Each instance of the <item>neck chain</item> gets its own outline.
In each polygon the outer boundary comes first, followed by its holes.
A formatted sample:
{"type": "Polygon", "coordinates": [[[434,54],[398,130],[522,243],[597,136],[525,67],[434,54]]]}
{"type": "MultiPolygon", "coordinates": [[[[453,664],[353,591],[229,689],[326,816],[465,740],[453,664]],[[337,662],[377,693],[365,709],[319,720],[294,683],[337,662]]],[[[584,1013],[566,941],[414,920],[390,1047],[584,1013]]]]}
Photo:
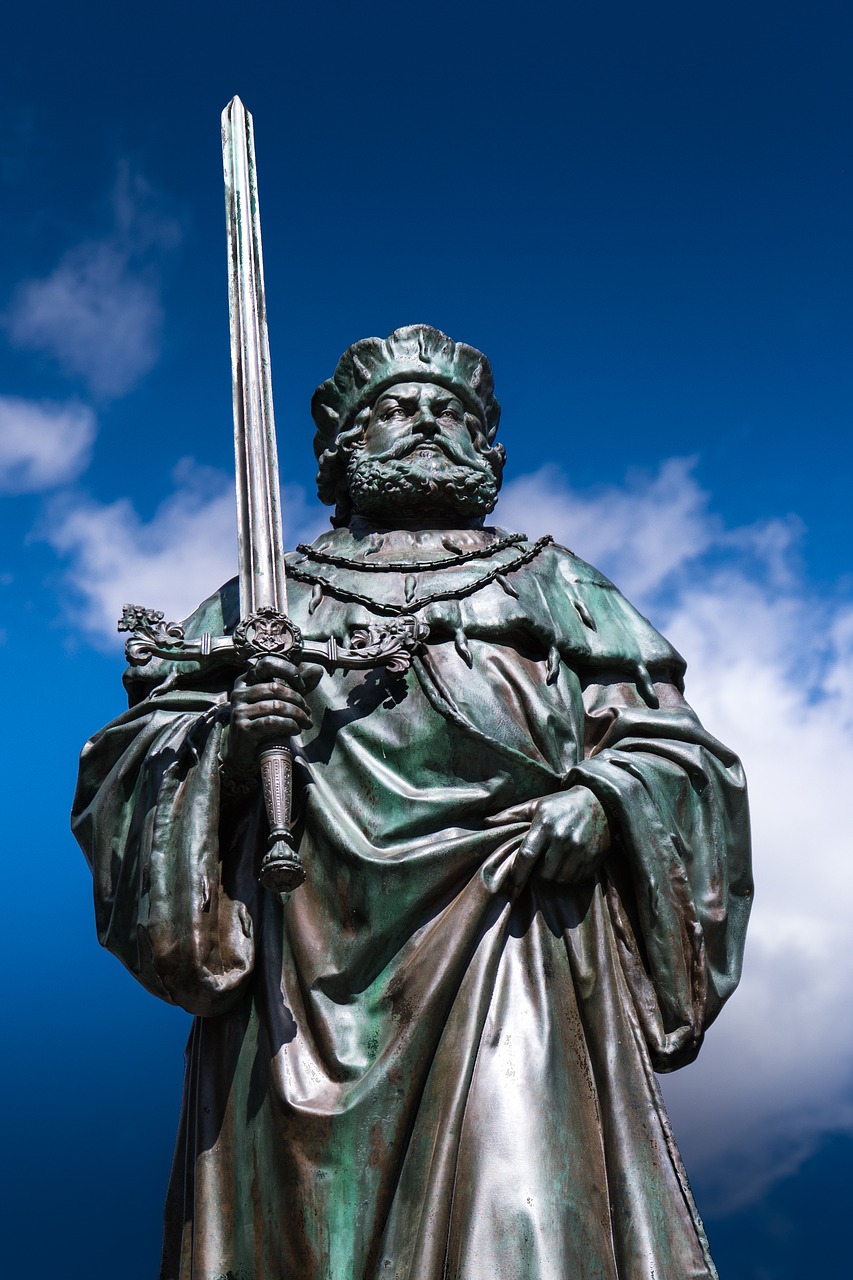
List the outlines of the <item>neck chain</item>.
{"type": "MultiPolygon", "coordinates": [[[[457,566],[472,560],[489,556],[526,540],[526,534],[509,534],[482,547],[467,551],[459,551],[455,554],[440,560],[381,561],[357,560],[323,551],[303,543],[297,545],[296,550],[308,558],[317,562],[341,568],[377,572],[405,572],[409,573],[457,566]]],[[[453,544],[444,543],[445,547],[452,549],[453,544]]]]}
{"type": "MultiPolygon", "coordinates": [[[[420,569],[432,569],[463,561],[421,562],[382,566],[388,568],[395,567],[399,571],[408,571],[404,587],[406,602],[402,604],[380,601],[368,595],[346,588],[324,576],[293,565],[288,565],[286,573],[293,578],[313,587],[312,604],[308,610],[312,612],[323,590],[345,601],[360,604],[374,612],[402,615],[412,614],[437,601],[466,598],[495,580],[509,596],[517,598],[517,592],[506,576],[532,561],[554,539],[549,534],[535,541],[526,551],[518,553],[512,561],[494,566],[473,582],[415,597],[416,579],[413,573],[420,569]]],[[[360,569],[364,567],[360,562],[337,558],[331,562],[343,567],[360,569]]],[[[512,545],[520,540],[520,535],[513,535],[512,543],[502,540],[504,545],[512,545]]],[[[471,553],[459,553],[466,561],[475,558],[471,553]]],[[[499,544],[494,544],[490,550],[496,550],[499,544]]]]}

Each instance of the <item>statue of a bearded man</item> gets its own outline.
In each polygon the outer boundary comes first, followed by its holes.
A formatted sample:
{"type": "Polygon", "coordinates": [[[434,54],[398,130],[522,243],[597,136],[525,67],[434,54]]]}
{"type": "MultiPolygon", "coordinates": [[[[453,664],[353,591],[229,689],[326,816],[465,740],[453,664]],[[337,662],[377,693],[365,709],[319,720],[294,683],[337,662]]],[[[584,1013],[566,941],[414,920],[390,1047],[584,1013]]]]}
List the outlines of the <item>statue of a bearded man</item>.
{"type": "MultiPolygon", "coordinates": [[[[354,344],[313,398],[321,499],[335,506],[332,530],[287,557],[291,615],[308,642],[409,616],[429,626],[429,636],[406,675],[348,670],[331,675],[270,657],[235,679],[233,668],[158,660],[126,676],[131,708],[84,748],[73,825],[93,867],[99,936],[150,992],[196,1015],[188,1047],[183,1111],[166,1211],[162,1280],[696,1280],[716,1274],[653,1074],[688,1064],[737,980],[751,895],[746,794],[739,760],[702,728],[683,696],[683,659],[598,571],[546,537],[534,542],[484,522],[495,505],[504,457],[489,362],[477,351],[419,324],[354,344]],[[293,739],[296,786],[295,836],[309,881],[288,899],[257,885],[267,828],[258,783],[258,747],[272,737],[293,739]]],[[[206,600],[187,622],[187,636],[231,631],[241,616],[235,580],[206,600]]]]}

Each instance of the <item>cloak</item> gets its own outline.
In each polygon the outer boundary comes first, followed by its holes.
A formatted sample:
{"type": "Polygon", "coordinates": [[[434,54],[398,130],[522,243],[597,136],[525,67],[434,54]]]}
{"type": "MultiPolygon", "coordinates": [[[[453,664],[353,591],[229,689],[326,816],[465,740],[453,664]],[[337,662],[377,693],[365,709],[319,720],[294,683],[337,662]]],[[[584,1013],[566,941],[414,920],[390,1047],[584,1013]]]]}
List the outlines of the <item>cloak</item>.
{"type": "MultiPolygon", "coordinates": [[[[707,1027],[737,983],[752,891],[745,784],[738,759],[704,730],[682,694],[683,660],[605,578],[562,547],[496,546],[506,535],[492,528],[452,534],[470,560],[439,569],[428,564],[448,558],[446,534],[401,532],[364,539],[339,529],[289,558],[290,615],[310,642],[416,608],[431,635],[405,677],[379,670],[326,673],[308,696],[314,727],[295,741],[296,835],[309,880],[287,900],[262,890],[255,880],[267,833],[260,795],[236,800],[222,791],[218,766],[234,669],[157,661],[126,676],[132,708],[86,744],[72,823],[93,869],[98,937],[149,991],[196,1014],[187,1049],[184,1101],[166,1211],[161,1280],[692,1280],[716,1275],[654,1076],[692,1061],[707,1027]],[[516,889],[509,875],[538,798],[578,785],[590,787],[607,811],[614,842],[599,876],[581,888],[545,883],[533,873],[516,889]],[[409,573],[375,570],[383,560],[420,564],[409,573]],[[373,569],[334,563],[373,555],[373,569]]],[[[187,622],[187,635],[232,631],[240,615],[234,581],[206,601],[187,622]]]]}

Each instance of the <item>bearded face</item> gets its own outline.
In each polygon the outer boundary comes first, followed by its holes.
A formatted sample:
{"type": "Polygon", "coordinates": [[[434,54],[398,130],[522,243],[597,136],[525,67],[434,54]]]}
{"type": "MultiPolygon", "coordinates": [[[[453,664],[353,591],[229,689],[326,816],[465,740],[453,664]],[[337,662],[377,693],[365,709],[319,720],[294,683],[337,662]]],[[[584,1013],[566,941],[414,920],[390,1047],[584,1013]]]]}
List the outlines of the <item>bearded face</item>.
{"type": "MultiPolygon", "coordinates": [[[[396,385],[382,394],[373,405],[362,439],[351,448],[347,473],[350,500],[357,513],[389,523],[419,519],[474,521],[495,508],[500,476],[470,431],[472,420],[459,399],[443,387],[423,382],[396,385]]],[[[494,451],[499,468],[501,455],[494,451]]],[[[475,421],[475,435],[482,436],[475,421]]]]}

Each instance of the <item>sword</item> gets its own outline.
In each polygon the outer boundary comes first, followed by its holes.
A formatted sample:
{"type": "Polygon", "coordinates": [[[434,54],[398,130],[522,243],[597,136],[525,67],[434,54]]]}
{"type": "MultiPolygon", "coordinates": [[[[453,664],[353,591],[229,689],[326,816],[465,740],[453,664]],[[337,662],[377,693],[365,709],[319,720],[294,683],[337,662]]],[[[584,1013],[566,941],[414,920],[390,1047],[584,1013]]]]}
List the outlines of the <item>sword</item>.
{"type": "MultiPolygon", "coordinates": [[[[267,654],[319,663],[328,669],[384,667],[393,674],[405,673],[429,629],[413,616],[352,628],[348,645],[339,645],[333,635],[318,643],[305,643],[298,627],[289,619],[271,376],[252,117],[235,96],[222,113],[222,139],[226,210],[241,620],[231,636],[206,635],[187,641],[182,623],[165,622],[163,612],[126,604],[117,629],[130,632],[125,648],[129,664],[142,667],[153,657],[200,663],[230,661],[245,668],[267,654]]],[[[290,893],[305,880],[305,871],[291,837],[292,751],[288,742],[265,742],[258,756],[270,835],[259,873],[261,884],[275,893],[290,893]]]]}
{"type": "MultiPolygon", "coordinates": [[[[253,125],[252,118],[236,95],[223,111],[221,119],[228,257],[228,281],[237,507],[240,606],[243,632],[262,620],[276,628],[279,650],[298,658],[302,638],[287,616],[288,608],[266,306],[253,125]]],[[[279,892],[290,892],[302,883],[306,875],[290,834],[292,786],[292,753],[286,741],[269,741],[259,753],[263,790],[270,829],[270,842],[261,864],[260,877],[263,886],[279,892]]],[[[250,641],[249,661],[256,656],[250,641]]]]}

